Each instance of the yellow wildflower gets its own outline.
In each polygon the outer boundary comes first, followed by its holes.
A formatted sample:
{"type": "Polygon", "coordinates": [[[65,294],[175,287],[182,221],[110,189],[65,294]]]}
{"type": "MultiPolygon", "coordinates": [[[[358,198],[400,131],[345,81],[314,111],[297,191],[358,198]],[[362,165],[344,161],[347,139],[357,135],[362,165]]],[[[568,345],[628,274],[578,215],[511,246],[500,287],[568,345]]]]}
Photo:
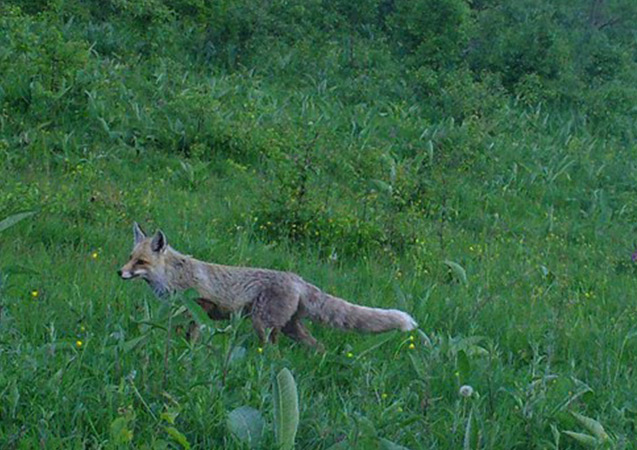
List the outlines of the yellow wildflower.
{"type": "Polygon", "coordinates": [[[83,342],[81,340],[77,340],[76,342],[76,346],[77,348],[81,348],[83,346],[83,342]]]}
{"type": "Polygon", "coordinates": [[[35,289],[31,291],[31,295],[33,298],[37,298],[39,295],[39,291],[36,289],[35,289]]]}

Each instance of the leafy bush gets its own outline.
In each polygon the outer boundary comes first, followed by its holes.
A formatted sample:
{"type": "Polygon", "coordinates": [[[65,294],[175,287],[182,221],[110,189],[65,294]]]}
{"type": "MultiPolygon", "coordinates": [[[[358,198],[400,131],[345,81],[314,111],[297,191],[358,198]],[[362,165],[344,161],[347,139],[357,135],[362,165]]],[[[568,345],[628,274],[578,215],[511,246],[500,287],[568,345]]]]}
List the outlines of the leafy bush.
{"type": "Polygon", "coordinates": [[[406,0],[397,0],[393,3],[394,9],[388,20],[390,30],[399,54],[407,55],[410,62],[414,67],[426,66],[447,69],[458,62],[469,37],[468,30],[470,23],[470,11],[467,3],[463,0],[445,0],[441,1],[427,0],[410,1],[406,0]]]}
{"type": "Polygon", "coordinates": [[[0,19],[0,26],[4,32],[0,34],[0,70],[3,74],[0,84],[0,102],[10,107],[12,111],[34,115],[35,119],[42,121],[65,109],[69,109],[81,88],[77,86],[76,79],[80,71],[87,67],[89,56],[88,46],[83,42],[65,40],[61,29],[43,17],[38,20],[23,14],[18,8],[5,8],[0,19]]]}

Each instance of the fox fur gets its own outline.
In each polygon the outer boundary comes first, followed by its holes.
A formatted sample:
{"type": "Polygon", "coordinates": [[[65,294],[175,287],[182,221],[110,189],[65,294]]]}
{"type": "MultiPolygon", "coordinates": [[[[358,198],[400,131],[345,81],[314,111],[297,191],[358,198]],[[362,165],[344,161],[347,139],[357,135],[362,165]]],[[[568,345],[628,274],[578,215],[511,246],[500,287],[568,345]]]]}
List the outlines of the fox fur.
{"type": "Polygon", "coordinates": [[[367,332],[382,332],[394,329],[406,331],[416,328],[418,323],[408,314],[399,310],[374,308],[356,305],[326,293],[294,273],[256,268],[229,266],[204,262],[180,253],[168,245],[165,234],[161,231],[149,238],[136,222],[133,227],[134,235],[134,246],[129,261],[117,272],[123,280],[142,278],[147,282],[157,296],[161,297],[191,288],[198,292],[198,303],[213,320],[227,318],[232,312],[242,310],[250,314],[254,329],[261,341],[265,343],[268,329],[271,342],[275,342],[279,331],[291,338],[317,348],[322,348],[302,322],[305,317],[340,329],[367,332]]]}

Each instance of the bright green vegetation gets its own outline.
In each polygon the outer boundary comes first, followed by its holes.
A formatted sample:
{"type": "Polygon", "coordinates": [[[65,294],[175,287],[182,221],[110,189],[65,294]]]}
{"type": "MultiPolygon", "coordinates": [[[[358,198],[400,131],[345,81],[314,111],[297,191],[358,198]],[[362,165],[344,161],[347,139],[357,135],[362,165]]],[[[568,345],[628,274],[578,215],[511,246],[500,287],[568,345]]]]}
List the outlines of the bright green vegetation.
{"type": "Polygon", "coordinates": [[[249,448],[241,433],[262,429],[261,449],[276,446],[275,425],[294,438],[289,425],[275,424],[284,406],[275,413],[274,383],[286,367],[297,382],[300,415],[295,448],[391,448],[391,442],[413,449],[558,449],[637,448],[637,264],[632,261],[637,220],[637,68],[635,48],[636,2],[629,0],[522,1],[400,0],[327,1],[5,0],[0,7],[0,220],[25,210],[37,213],[0,232],[0,447],[12,449],[137,448],[249,448]],[[203,332],[198,343],[185,341],[183,304],[161,305],[142,282],[122,282],[114,273],[129,257],[134,219],[150,231],[161,226],[173,247],[207,261],[295,271],[332,294],[366,305],[401,308],[415,315],[423,332],[364,336],[312,325],[313,333],[328,349],[318,355],[287,339],[261,350],[248,320],[238,318],[203,332]],[[473,397],[458,395],[461,385],[473,386],[473,397]]]}

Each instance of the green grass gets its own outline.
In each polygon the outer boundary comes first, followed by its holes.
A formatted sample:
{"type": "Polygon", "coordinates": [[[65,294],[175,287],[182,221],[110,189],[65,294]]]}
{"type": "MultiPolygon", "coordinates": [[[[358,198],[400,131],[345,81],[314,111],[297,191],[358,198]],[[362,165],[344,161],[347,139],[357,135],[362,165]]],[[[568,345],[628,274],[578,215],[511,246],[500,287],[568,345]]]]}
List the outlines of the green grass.
{"type": "MultiPolygon", "coordinates": [[[[170,441],[160,414],[172,408],[180,411],[175,425],[196,447],[240,446],[227,431],[224,418],[234,408],[248,404],[272,420],[272,375],[284,366],[291,369],[299,385],[301,418],[297,441],[300,447],[325,448],[343,439],[365,449],[377,435],[411,448],[460,448],[471,412],[476,438],[483,448],[527,448],[556,442],[550,429],[583,431],[568,411],[575,411],[599,420],[618,443],[630,447],[634,434],[636,384],[632,371],[635,347],[634,269],[630,257],[633,242],[622,223],[587,219],[584,211],[563,206],[559,215],[530,197],[551,198],[550,185],[531,181],[533,174],[520,174],[516,187],[483,194],[491,199],[461,215],[481,223],[477,230],[449,222],[446,255],[466,269],[467,283],[459,282],[442,262],[437,236],[423,233],[421,241],[398,259],[372,252],[334,261],[316,249],[261,241],[250,227],[254,196],[243,175],[212,176],[192,190],[163,175],[148,178],[158,165],[175,166],[172,157],[150,156],[139,159],[123,157],[98,160],[68,174],[34,168],[16,172],[4,171],[5,195],[14,192],[44,207],[38,214],[3,232],[0,265],[3,269],[1,335],[1,434],[6,445],[29,448],[43,441],[47,448],[113,447],[112,423],[125,416],[135,446],[170,441]],[[133,219],[165,231],[174,247],[206,260],[295,271],[330,292],[367,305],[404,308],[415,315],[423,333],[362,336],[313,325],[313,331],[327,347],[326,355],[317,355],[285,339],[260,354],[248,320],[236,320],[191,345],[178,335],[171,335],[167,373],[163,364],[167,315],[143,283],[123,283],[114,273],[131,251],[133,219]],[[457,392],[462,383],[472,385],[480,396],[464,400],[457,392]],[[247,351],[228,365],[226,354],[237,346],[247,351]]],[[[269,427],[263,445],[272,445],[274,435],[269,427]]],[[[574,443],[562,434],[562,449],[574,443]]],[[[461,196],[452,200],[464,208],[461,196]]]]}
{"type": "MultiPolygon", "coordinates": [[[[264,23],[275,30],[269,38],[219,44],[209,55],[207,30],[183,1],[174,21],[164,2],[111,2],[105,10],[68,1],[37,16],[38,6],[4,10],[0,26],[0,162],[0,220],[25,210],[37,213],[0,232],[0,448],[249,448],[229,430],[228,415],[243,405],[258,410],[266,422],[260,448],[275,448],[273,382],[282,369],[289,368],[297,383],[300,413],[296,448],[393,448],[391,442],[412,449],[579,449],[592,439],[598,448],[637,449],[637,359],[635,225],[637,219],[634,64],[618,41],[595,41],[615,50],[592,82],[571,67],[561,79],[545,79],[533,72],[512,88],[495,68],[509,63],[485,58],[475,73],[466,66],[434,69],[400,57],[381,28],[341,28],[324,37],[331,16],[282,32],[289,17],[266,16],[264,23]],[[142,282],[124,282],[115,274],[132,250],[134,220],[148,230],[162,228],[174,248],[206,261],[293,271],[329,292],[359,304],[407,310],[420,324],[418,332],[364,335],[309,325],[328,351],[319,355],[283,337],[277,345],[260,349],[249,320],[236,317],[204,332],[197,343],[187,342],[183,330],[188,321],[178,297],[172,305],[160,302],[142,282]],[[474,388],[471,398],[459,394],[463,384],[474,388]]],[[[311,18],[304,8],[283,9],[301,20],[311,18]]]]}

